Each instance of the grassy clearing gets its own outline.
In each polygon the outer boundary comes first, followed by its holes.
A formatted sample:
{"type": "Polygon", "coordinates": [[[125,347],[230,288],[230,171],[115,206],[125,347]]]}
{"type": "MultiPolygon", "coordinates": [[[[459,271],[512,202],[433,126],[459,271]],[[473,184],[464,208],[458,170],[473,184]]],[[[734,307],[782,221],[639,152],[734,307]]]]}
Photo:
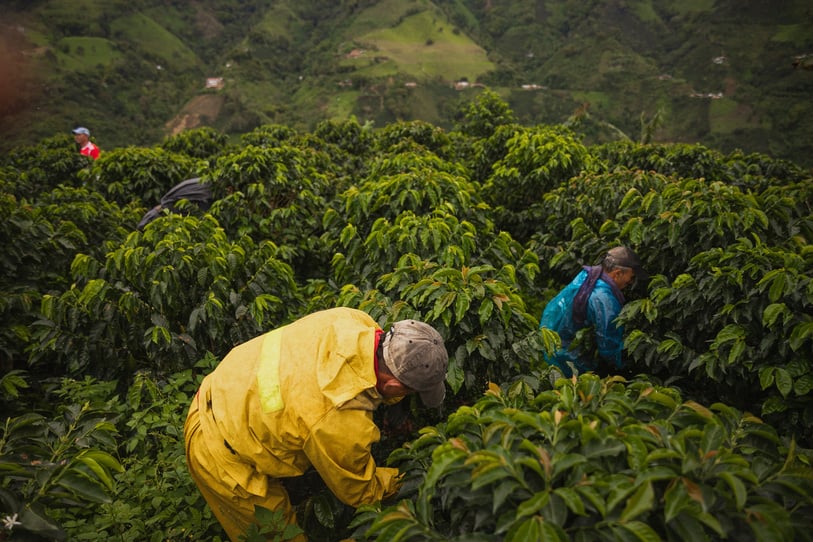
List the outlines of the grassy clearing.
{"type": "Polygon", "coordinates": [[[127,39],[137,43],[140,48],[147,53],[159,58],[169,66],[178,69],[182,69],[194,66],[199,66],[201,62],[192,50],[187,47],[180,39],[162,27],[152,19],[141,14],[136,14],[119,18],[112,22],[111,27],[114,33],[119,32],[127,39]]]}
{"type": "Polygon", "coordinates": [[[129,0],[49,0],[39,9],[50,21],[75,21],[78,15],[84,15],[84,20],[96,18],[110,12],[120,12],[126,9],[130,3],[129,0]]]}
{"type": "Polygon", "coordinates": [[[711,133],[722,134],[730,134],[739,129],[752,129],[759,128],[760,124],[758,119],[752,118],[752,112],[750,108],[744,107],[733,99],[726,98],[711,101],[708,114],[711,133]]]}
{"type": "Polygon", "coordinates": [[[68,71],[81,72],[91,71],[99,66],[108,66],[122,56],[107,39],[90,37],[69,37],[59,41],[56,48],[58,62],[61,67],[68,71]]]}
{"type": "Polygon", "coordinates": [[[326,116],[331,120],[343,120],[348,119],[351,115],[355,106],[360,93],[357,91],[348,91],[333,94],[327,104],[326,116]]]}
{"type": "Polygon", "coordinates": [[[273,36],[280,36],[292,40],[293,36],[290,31],[291,24],[300,22],[296,14],[286,5],[282,4],[271,8],[265,12],[262,18],[255,28],[263,33],[266,33],[273,36]]]}
{"type": "MultiPolygon", "coordinates": [[[[406,18],[396,27],[377,30],[359,37],[359,41],[372,44],[377,50],[376,55],[386,57],[393,62],[399,73],[422,79],[441,77],[447,80],[458,80],[465,77],[472,82],[495,67],[488,59],[484,50],[461,33],[455,34],[450,24],[438,12],[425,11],[406,18]]],[[[362,72],[372,75],[383,70],[383,66],[372,66],[362,72]]]]}
{"type": "Polygon", "coordinates": [[[783,25],[779,27],[777,32],[772,37],[773,41],[792,43],[798,47],[809,46],[813,35],[813,24],[809,23],[799,23],[801,24],[783,25]]]}
{"type": "Polygon", "coordinates": [[[132,11],[131,2],[127,0],[50,0],[46,2],[42,2],[42,6],[36,9],[40,14],[39,18],[49,29],[60,27],[71,28],[71,33],[77,36],[104,36],[106,32],[106,24],[124,13],[132,11]]]}
{"type": "Polygon", "coordinates": [[[356,16],[351,24],[344,33],[348,40],[352,40],[361,35],[386,27],[395,27],[411,11],[421,11],[431,8],[426,0],[383,0],[366,9],[356,16]]]}
{"type": "Polygon", "coordinates": [[[575,91],[570,94],[575,101],[583,103],[589,103],[591,107],[591,110],[604,109],[611,105],[611,98],[607,93],[595,91],[575,91]]]}
{"type": "Polygon", "coordinates": [[[641,21],[653,23],[662,21],[657,14],[650,0],[642,0],[631,5],[631,9],[641,21]]]}
{"type": "Polygon", "coordinates": [[[714,7],[714,0],[682,0],[679,2],[669,2],[669,10],[682,14],[713,11],[714,7]]]}
{"type": "Polygon", "coordinates": [[[252,110],[262,112],[267,110],[284,99],[284,94],[277,85],[269,81],[241,81],[239,84],[240,95],[245,104],[252,110]]]}

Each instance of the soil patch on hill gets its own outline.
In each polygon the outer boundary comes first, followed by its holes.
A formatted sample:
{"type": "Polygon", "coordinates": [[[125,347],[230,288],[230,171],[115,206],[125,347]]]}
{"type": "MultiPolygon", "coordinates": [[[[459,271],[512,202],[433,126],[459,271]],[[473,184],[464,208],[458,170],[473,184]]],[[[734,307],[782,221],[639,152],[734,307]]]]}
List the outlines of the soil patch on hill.
{"type": "Polygon", "coordinates": [[[224,97],[220,95],[210,94],[197,96],[190,100],[174,118],[165,124],[166,129],[169,135],[176,135],[186,130],[196,128],[204,124],[210,124],[214,122],[220,114],[224,101],[224,97]]]}

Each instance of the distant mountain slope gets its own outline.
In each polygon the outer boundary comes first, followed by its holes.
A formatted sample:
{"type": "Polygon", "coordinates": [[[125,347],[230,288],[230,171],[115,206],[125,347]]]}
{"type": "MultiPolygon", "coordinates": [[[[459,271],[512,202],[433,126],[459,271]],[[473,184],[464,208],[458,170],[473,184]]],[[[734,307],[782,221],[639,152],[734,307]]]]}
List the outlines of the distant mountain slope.
{"type": "Polygon", "coordinates": [[[155,143],[171,131],[206,124],[235,135],[267,122],[309,128],[321,119],[355,117],[381,125],[395,120],[422,119],[450,128],[456,107],[484,85],[500,93],[524,123],[571,123],[591,142],[620,137],[701,143],[723,150],[760,151],[813,167],[813,3],[799,0],[697,0],[674,2],[667,0],[435,0],[277,0],[165,2],[156,0],[20,0],[4,2],[0,10],[0,51],[5,61],[0,86],[0,148],[6,149],[66,131],[78,124],[89,126],[102,147],[155,143]]]}

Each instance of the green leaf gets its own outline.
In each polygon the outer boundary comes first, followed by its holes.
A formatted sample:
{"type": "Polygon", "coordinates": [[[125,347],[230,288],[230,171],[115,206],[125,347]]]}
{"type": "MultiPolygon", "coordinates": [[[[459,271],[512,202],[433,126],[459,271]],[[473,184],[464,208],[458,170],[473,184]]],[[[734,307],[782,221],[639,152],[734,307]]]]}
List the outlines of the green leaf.
{"type": "Polygon", "coordinates": [[[95,481],[88,479],[86,475],[75,472],[67,472],[58,479],[57,485],[69,490],[73,494],[84,501],[95,503],[110,503],[111,499],[104,489],[103,485],[95,481]]]}
{"type": "MultiPolygon", "coordinates": [[[[88,467],[109,490],[113,490],[114,481],[106,469],[103,465],[110,460],[116,461],[111,457],[113,456],[102,457],[100,453],[81,453],[76,459],[80,462],[88,467]]],[[[117,466],[121,469],[120,465],[117,466]]],[[[124,469],[117,471],[120,472],[124,469]]]]}
{"type": "Polygon", "coordinates": [[[654,505],[654,490],[651,482],[646,482],[636,490],[628,500],[625,508],[621,515],[621,521],[626,522],[652,509],[654,505]]]}
{"type": "Polygon", "coordinates": [[[558,487],[553,492],[561,498],[572,512],[578,515],[587,515],[585,508],[584,503],[578,493],[578,492],[573,489],[564,487],[558,487]]]}
{"type": "Polygon", "coordinates": [[[332,497],[324,493],[322,493],[313,497],[312,503],[314,514],[317,519],[322,526],[332,529],[336,527],[334,512],[332,505],[332,497]]]}
{"type": "Polygon", "coordinates": [[[521,487],[519,483],[514,479],[510,479],[502,482],[493,490],[492,514],[496,514],[497,512],[509,496],[521,487]]]}
{"type": "Polygon", "coordinates": [[[639,521],[633,521],[621,524],[621,528],[626,530],[633,534],[638,541],[645,542],[661,542],[662,540],[655,530],[648,525],[639,521]]]}
{"type": "Polygon", "coordinates": [[[556,526],[546,521],[540,516],[534,516],[514,526],[507,534],[505,540],[507,542],[527,542],[531,541],[546,542],[569,542],[569,538],[566,533],[556,526]]]}
{"type": "Polygon", "coordinates": [[[783,397],[787,397],[788,394],[792,391],[793,385],[793,379],[790,374],[786,369],[782,368],[777,368],[775,374],[775,380],[778,391],[779,390],[783,397]]]}
{"type": "Polygon", "coordinates": [[[805,374],[796,379],[794,383],[794,391],[797,396],[805,396],[813,390],[813,374],[805,374]]]}
{"type": "Polygon", "coordinates": [[[789,311],[785,303],[773,303],[768,305],[763,312],[762,324],[766,327],[772,327],[777,319],[781,315],[786,319],[789,314],[789,311]]]}
{"type": "Polygon", "coordinates": [[[759,369],[759,377],[761,389],[764,390],[771,386],[773,384],[775,375],[776,367],[763,367],[759,369]]]}
{"type": "Polygon", "coordinates": [[[664,493],[664,516],[666,523],[670,522],[680,514],[684,512],[689,515],[692,515],[694,508],[686,490],[685,485],[678,480],[674,480],[669,486],[664,493]]]}
{"type": "Polygon", "coordinates": [[[736,509],[741,511],[742,510],[747,498],[747,491],[744,484],[742,482],[737,476],[729,472],[721,472],[719,475],[729,486],[734,494],[736,509]]]}
{"type": "Polygon", "coordinates": [[[20,513],[18,520],[23,525],[24,529],[48,538],[52,540],[62,541],[66,539],[67,534],[60,525],[50,518],[40,513],[33,510],[27,505],[20,513]]]}
{"type": "Polygon", "coordinates": [[[510,475],[501,463],[497,462],[488,464],[480,465],[471,472],[471,484],[472,490],[478,490],[484,486],[489,485],[503,478],[510,476],[510,475]]]}
{"type": "Polygon", "coordinates": [[[461,346],[457,350],[454,357],[449,358],[447,369],[447,375],[446,379],[453,392],[456,393],[462,388],[465,380],[465,372],[462,366],[462,360],[465,360],[466,356],[465,346],[461,346]]]}
{"type": "Polygon", "coordinates": [[[722,343],[732,341],[737,341],[745,336],[745,331],[740,325],[734,324],[729,324],[722,329],[717,335],[715,339],[715,343],[722,343]]]}
{"type": "Polygon", "coordinates": [[[799,350],[806,340],[810,340],[813,335],[813,322],[803,322],[796,325],[791,332],[789,343],[791,348],[794,352],[799,350]]]}
{"type": "Polygon", "coordinates": [[[547,489],[536,493],[529,499],[520,504],[517,509],[517,518],[525,517],[536,513],[547,504],[550,498],[550,493],[547,489]]]}

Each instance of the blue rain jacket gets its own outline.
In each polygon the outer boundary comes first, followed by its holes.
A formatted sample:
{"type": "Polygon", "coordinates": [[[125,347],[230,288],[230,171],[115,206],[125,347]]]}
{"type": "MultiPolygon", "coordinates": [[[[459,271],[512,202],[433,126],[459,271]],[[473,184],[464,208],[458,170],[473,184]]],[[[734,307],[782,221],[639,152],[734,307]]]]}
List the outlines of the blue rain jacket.
{"type": "Polygon", "coordinates": [[[580,326],[575,323],[573,317],[573,301],[580,287],[587,277],[587,271],[583,270],[561,291],[546,305],[540,323],[540,328],[546,328],[558,332],[562,341],[562,348],[551,357],[544,355],[547,362],[560,368],[565,376],[571,376],[572,372],[568,363],[572,363],[579,373],[590,371],[600,372],[592,360],[588,359],[576,348],[570,349],[570,344],[579,330],[590,326],[594,328],[598,353],[604,363],[616,369],[622,368],[623,328],[614,322],[621,310],[623,298],[619,300],[613,292],[613,288],[604,277],[598,279],[587,303],[586,321],[580,326]]]}

